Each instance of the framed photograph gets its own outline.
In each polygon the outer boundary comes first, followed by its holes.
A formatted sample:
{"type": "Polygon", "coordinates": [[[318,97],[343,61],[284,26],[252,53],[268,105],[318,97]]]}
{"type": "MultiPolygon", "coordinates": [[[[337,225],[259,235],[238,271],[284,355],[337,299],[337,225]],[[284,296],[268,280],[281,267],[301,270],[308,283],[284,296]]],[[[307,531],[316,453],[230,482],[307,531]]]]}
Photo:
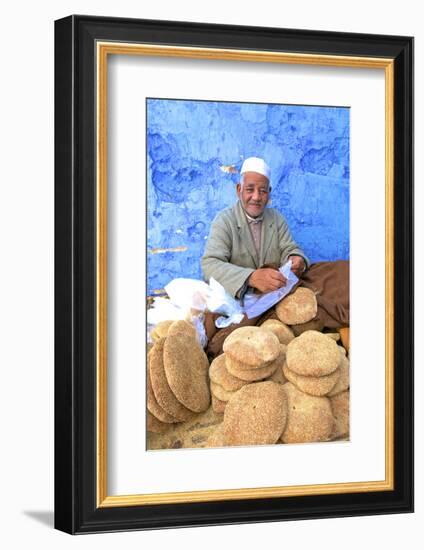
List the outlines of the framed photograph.
{"type": "Polygon", "coordinates": [[[69,16],[55,22],[55,527],[72,534],[79,533],[409,512],[413,506],[413,38],[403,37],[82,16],[69,16]]]}

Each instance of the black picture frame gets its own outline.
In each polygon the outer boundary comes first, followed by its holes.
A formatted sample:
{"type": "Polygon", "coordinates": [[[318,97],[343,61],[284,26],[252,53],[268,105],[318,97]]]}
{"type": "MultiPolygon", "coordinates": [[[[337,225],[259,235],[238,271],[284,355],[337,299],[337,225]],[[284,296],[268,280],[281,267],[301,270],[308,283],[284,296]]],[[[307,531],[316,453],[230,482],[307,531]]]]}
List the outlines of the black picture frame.
{"type": "Polygon", "coordinates": [[[55,527],[71,534],[143,529],[258,522],[409,512],[413,511],[413,118],[413,38],[408,37],[204,24],[72,15],[55,22],[55,527]],[[395,320],[394,345],[394,490],[187,503],[113,506],[107,507],[98,506],[97,451],[96,311],[97,289],[96,253],[96,45],[98,41],[159,44],[247,50],[391,59],[394,64],[394,272],[393,316],[395,320]]]}

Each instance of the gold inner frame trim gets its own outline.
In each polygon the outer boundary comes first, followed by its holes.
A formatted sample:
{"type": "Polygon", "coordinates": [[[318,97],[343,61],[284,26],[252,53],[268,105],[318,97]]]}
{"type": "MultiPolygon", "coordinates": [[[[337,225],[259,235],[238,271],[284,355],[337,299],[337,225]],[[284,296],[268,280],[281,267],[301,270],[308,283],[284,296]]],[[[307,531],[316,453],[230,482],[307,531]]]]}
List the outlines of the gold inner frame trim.
{"type": "Polygon", "coordinates": [[[394,60],[389,58],[357,57],[226,49],[188,47],[98,41],[96,45],[97,63],[97,182],[97,340],[96,344],[97,374],[97,507],[139,506],[153,504],[164,504],[281,497],[394,490],[394,194],[394,60]],[[385,69],[385,217],[386,221],[385,234],[385,296],[386,300],[385,323],[386,334],[385,343],[386,360],[385,381],[385,480],[375,481],[234,489],[108,496],[107,491],[107,65],[108,55],[130,55],[275,63],[377,69],[385,69]]]}

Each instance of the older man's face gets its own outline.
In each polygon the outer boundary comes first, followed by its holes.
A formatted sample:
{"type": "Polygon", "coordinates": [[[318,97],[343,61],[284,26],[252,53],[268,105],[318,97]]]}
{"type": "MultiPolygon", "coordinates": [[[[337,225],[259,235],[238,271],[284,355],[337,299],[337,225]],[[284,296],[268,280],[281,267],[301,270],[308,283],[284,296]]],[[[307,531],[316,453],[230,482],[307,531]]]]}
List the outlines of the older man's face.
{"type": "Polygon", "coordinates": [[[237,183],[237,194],[245,211],[251,217],[256,218],[262,214],[269,199],[271,188],[270,188],[268,179],[263,175],[255,172],[246,172],[244,175],[244,180],[243,185],[237,183]]]}

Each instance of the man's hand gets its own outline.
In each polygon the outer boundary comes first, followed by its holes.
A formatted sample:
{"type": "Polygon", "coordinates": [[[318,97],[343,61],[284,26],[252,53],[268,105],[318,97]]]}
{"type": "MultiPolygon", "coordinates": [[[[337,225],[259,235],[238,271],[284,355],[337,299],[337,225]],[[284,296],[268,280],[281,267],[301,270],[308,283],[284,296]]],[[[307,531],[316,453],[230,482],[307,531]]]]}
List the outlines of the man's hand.
{"type": "Polygon", "coordinates": [[[298,277],[300,277],[304,271],[306,267],[304,259],[300,256],[296,255],[288,256],[292,263],[291,271],[298,277]]]}
{"type": "Polygon", "coordinates": [[[270,268],[262,268],[258,269],[251,274],[248,281],[249,286],[253,287],[263,293],[273,291],[278,289],[286,285],[287,279],[277,270],[270,268]]]}

